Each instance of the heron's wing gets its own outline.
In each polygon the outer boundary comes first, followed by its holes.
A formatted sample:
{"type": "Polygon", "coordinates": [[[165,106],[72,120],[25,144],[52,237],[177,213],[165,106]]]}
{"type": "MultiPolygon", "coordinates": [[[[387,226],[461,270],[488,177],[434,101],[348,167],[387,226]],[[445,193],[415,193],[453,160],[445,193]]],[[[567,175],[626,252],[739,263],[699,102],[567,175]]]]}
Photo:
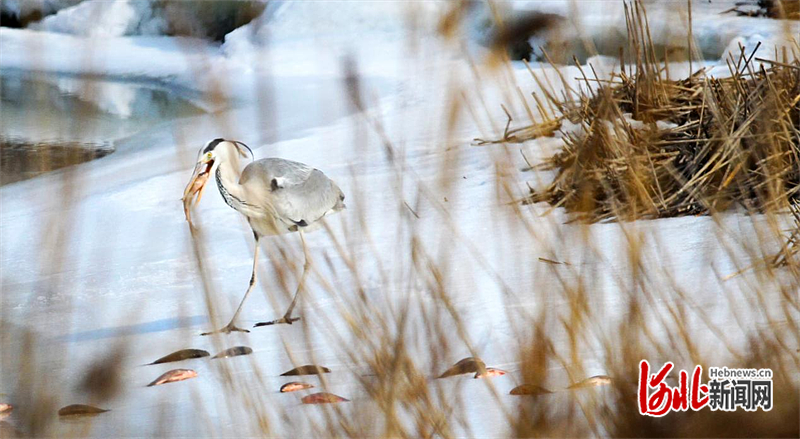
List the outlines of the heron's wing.
{"type": "Polygon", "coordinates": [[[285,181],[290,185],[300,184],[307,179],[314,168],[299,162],[276,158],[266,158],[252,162],[245,167],[240,178],[240,184],[246,184],[255,180],[262,184],[274,178],[285,181]]]}
{"type": "Polygon", "coordinates": [[[320,171],[301,163],[280,159],[264,159],[252,163],[245,168],[239,183],[246,185],[252,185],[255,181],[260,189],[264,191],[264,200],[268,206],[264,206],[268,211],[272,211],[278,219],[290,226],[294,225],[304,227],[317,221],[330,212],[340,210],[343,206],[344,196],[336,184],[320,171]]]}
{"type": "Polygon", "coordinates": [[[304,227],[312,224],[333,211],[340,210],[343,206],[342,202],[344,197],[340,189],[319,170],[313,169],[304,182],[296,184],[287,184],[273,191],[275,209],[281,219],[286,218],[298,226],[304,227]]]}

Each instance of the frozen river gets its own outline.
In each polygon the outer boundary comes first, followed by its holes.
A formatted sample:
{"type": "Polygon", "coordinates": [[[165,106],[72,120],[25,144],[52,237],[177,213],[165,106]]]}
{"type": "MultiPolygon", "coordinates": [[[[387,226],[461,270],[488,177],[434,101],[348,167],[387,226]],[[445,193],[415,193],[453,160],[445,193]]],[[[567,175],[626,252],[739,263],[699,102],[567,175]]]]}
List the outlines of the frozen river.
{"type": "MultiPolygon", "coordinates": [[[[143,117],[131,132],[116,133],[114,154],[0,188],[1,295],[0,300],[0,396],[17,406],[10,420],[21,430],[39,436],[275,436],[384,435],[392,412],[405,427],[425,418],[426,410],[413,405],[381,406],[375,372],[387,359],[409,358],[416,374],[405,370],[399,380],[421,377],[433,407],[448,416],[439,434],[475,437],[507,436],[518,402],[508,391],[531,377],[522,375],[530,360],[521,352],[541,350],[540,383],[557,390],[588,376],[617,373],[626,322],[644,319],[642,350],[655,362],[672,361],[686,370],[697,363],[725,365],[748,356],[752,337],[775,337],[789,363],[797,363],[797,338],[790,336],[799,312],[787,294],[792,275],[755,269],[725,280],[780,245],[768,235],[789,221],[731,213],[717,218],[691,217],[621,224],[569,225],[565,213],[545,205],[521,206],[515,202],[552,175],[526,171],[526,160],[539,162],[561,144],[560,139],[544,139],[523,144],[476,146],[472,139],[498,137],[507,121],[501,103],[520,121],[527,117],[518,89],[534,107],[530,92],[540,89],[523,64],[493,69],[475,63],[476,53],[429,36],[373,27],[360,38],[297,38],[275,39],[264,51],[230,44],[222,48],[118,38],[91,47],[112,66],[90,65],[88,74],[107,70],[113,81],[147,77],[197,92],[186,97],[193,109],[151,118],[165,99],[171,112],[180,93],[161,88],[140,108],[134,99],[114,102],[114,112],[143,117]],[[298,310],[302,320],[296,324],[252,329],[250,333],[203,337],[198,334],[228,320],[246,287],[254,248],[248,224],[210,187],[193,215],[199,232],[193,239],[184,218],[180,198],[200,147],[217,136],[249,143],[257,158],[282,157],[318,167],[343,188],[348,209],[328,219],[329,229],[307,235],[314,271],[298,310]],[[281,394],[282,372],[309,362],[329,367],[333,373],[303,379],[351,400],[334,408],[302,405],[297,394],[281,394]],[[463,377],[434,380],[448,365],[472,354],[509,373],[486,381],[463,377]],[[215,353],[238,344],[254,348],[249,356],[142,366],[178,349],[196,348],[215,353]],[[112,369],[116,390],[103,399],[79,384],[97,362],[112,369]],[[88,421],[59,421],[56,408],[73,403],[91,403],[112,410],[88,421]],[[162,373],[177,367],[193,368],[199,377],[181,383],[144,387],[162,373]],[[676,330],[690,331],[694,345],[686,346],[676,330]],[[127,65],[111,54],[121,48],[129,51],[127,65]]],[[[263,239],[259,283],[238,321],[242,327],[279,317],[288,302],[303,261],[297,235],[263,239]]],[[[609,390],[600,388],[583,395],[558,391],[548,400],[550,409],[576,412],[574,430],[603,435],[606,427],[592,426],[593,398],[604,398],[609,390]]],[[[0,29],[0,43],[18,49],[32,39],[53,38],[53,46],[89,49],[92,41],[0,29]]],[[[58,74],[75,73],[71,60],[52,57],[58,74]]],[[[0,67],[26,67],[19,53],[1,60],[0,67]]],[[[100,87],[94,93],[100,100],[125,94],[100,87]]],[[[555,81],[557,72],[537,65],[537,71],[555,81]]],[[[579,77],[576,68],[565,68],[567,78],[579,77]]]]}

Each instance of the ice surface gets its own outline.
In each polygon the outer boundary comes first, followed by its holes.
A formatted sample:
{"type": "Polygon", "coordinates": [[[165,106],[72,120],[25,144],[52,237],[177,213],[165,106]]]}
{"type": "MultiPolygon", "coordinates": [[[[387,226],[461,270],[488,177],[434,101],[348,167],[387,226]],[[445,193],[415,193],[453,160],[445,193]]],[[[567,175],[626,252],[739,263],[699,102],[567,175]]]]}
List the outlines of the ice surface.
{"type": "MultiPolygon", "coordinates": [[[[540,205],[524,207],[524,225],[502,193],[507,172],[514,198],[527,194],[526,179],[534,185],[552,176],[521,172],[526,165],[519,151],[535,162],[559,146],[560,139],[545,139],[520,145],[473,146],[472,138],[497,136],[506,122],[501,103],[518,118],[526,116],[513,85],[528,93],[538,88],[522,64],[503,72],[475,70],[460,50],[427,35],[409,38],[393,2],[382,2],[379,9],[337,8],[298,2],[275,11],[271,22],[236,31],[221,48],[194,40],[166,38],[82,38],[36,31],[0,29],[0,68],[146,80],[202,92],[219,92],[234,103],[214,112],[159,124],[119,143],[117,152],[102,159],[0,189],[2,291],[0,316],[12,326],[33,330],[44,344],[36,353],[43,369],[60,378],[47,391],[65,405],[84,396],[73,386],[90,362],[119,344],[127,345],[122,394],[105,405],[114,410],[94,420],[93,436],[105,437],[126,426],[132,434],[146,436],[165,421],[169,434],[189,436],[213,431],[226,435],[250,435],[259,430],[246,405],[227,406],[223,395],[238,391],[275,408],[269,420],[274,434],[298,433],[323,417],[318,407],[301,407],[295,397],[277,394],[281,373],[297,364],[316,363],[332,368],[327,390],[353,401],[340,407],[352,416],[372,405],[357,383],[364,366],[348,357],[348,306],[358,295],[350,287],[360,281],[375,311],[390,315],[408,299],[413,303],[408,332],[421,339],[425,325],[418,310],[443,307],[428,284],[407,284],[411,233],[421,236],[424,250],[437,260],[451,260],[442,280],[453,294],[453,306],[465,321],[466,336],[488,365],[511,372],[493,380],[456,379],[429,383],[447,393],[468,395],[468,429],[455,432],[460,436],[494,437],[508,434],[503,410],[515,407],[514,399],[495,404],[490,385],[503,395],[516,385],[514,374],[520,370],[515,348],[531,316],[544,312],[554,317],[553,342],[560,349],[569,344],[569,334],[556,323],[572,306],[563,296],[545,294],[579,282],[585,273],[595,273],[589,305],[595,310],[590,339],[581,341],[581,364],[553,365],[548,385],[559,389],[569,385],[571,370],[582,368],[588,376],[606,373],[603,342],[614,342],[615,323],[627,318],[627,296],[644,292],[634,283],[626,247],[632,233],[646,237],[647,288],[669,285],[689,297],[647,302],[655,339],[669,343],[665,319],[675,302],[686,305],[686,318],[706,359],[726,361],[743,349],[751,328],[774,321],[764,317],[781,308],[776,301],[757,314],[743,312],[751,301],[747,294],[757,275],[749,273],[723,284],[719,279],[748,263],[752,255],[731,242],[756,241],[767,220],[733,213],[719,218],[691,217],[626,224],[566,225],[563,212],[540,205]],[[195,213],[201,234],[198,241],[210,278],[204,287],[179,199],[200,146],[218,135],[247,141],[258,158],[273,156],[304,162],[322,170],[346,192],[348,209],[330,218],[332,236],[320,231],[307,236],[316,271],[300,307],[302,325],[263,328],[224,337],[225,345],[196,334],[211,327],[204,296],[206,286],[217,306],[215,320],[221,324],[236,306],[251,271],[252,239],[247,224],[210,187],[195,213]],[[236,343],[254,347],[253,355],[231,359],[234,389],[223,384],[229,373],[213,360],[192,361],[199,378],[152,389],[143,387],[171,366],[137,367],[170,352],[191,346],[215,353],[236,343]],[[353,109],[342,56],[347,56],[360,74],[365,112],[353,109]],[[330,37],[338,28],[310,15],[347,21],[352,10],[359,11],[348,38],[330,37]],[[453,126],[445,124],[453,98],[476,112],[453,126]],[[358,263],[358,281],[333,238],[347,243],[347,256],[358,263]],[[395,148],[390,157],[373,124],[377,119],[395,148]],[[557,267],[536,261],[538,256],[572,263],[557,267]],[[405,201],[420,218],[410,223],[405,201]],[[720,332],[733,347],[720,350],[720,332]],[[734,295],[736,301],[720,302],[720,295],[734,295]],[[454,85],[463,92],[455,97],[448,94],[454,85]]],[[[299,266],[301,251],[296,235],[265,239],[259,285],[239,320],[244,327],[278,316],[289,300],[272,264],[299,266]]],[[[421,342],[411,343],[420,369],[434,372],[432,358],[421,342]]],[[[0,393],[17,392],[14,373],[0,375],[0,393]]],[[[454,361],[471,354],[467,346],[453,336],[454,361]]],[[[125,93],[115,93],[108,105],[126,109],[125,93]]],[[[546,66],[538,72],[555,82],[559,74],[546,66]]],[[[580,77],[577,68],[565,68],[566,78],[580,77]]],[[[77,426],[58,424],[57,431],[66,434],[77,426]]],[[[22,340],[4,344],[21,349],[22,340]]]]}

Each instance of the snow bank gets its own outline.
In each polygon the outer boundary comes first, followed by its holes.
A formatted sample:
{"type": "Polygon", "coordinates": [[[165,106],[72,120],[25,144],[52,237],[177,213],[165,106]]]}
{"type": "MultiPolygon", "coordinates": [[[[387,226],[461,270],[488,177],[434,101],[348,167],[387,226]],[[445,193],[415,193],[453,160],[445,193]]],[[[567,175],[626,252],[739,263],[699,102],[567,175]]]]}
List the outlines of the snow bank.
{"type": "Polygon", "coordinates": [[[261,14],[266,5],[261,1],[241,1],[221,0],[196,2],[145,0],[87,0],[77,5],[61,10],[55,15],[48,17],[40,23],[32,27],[37,29],[86,36],[166,35],[198,37],[221,41],[226,34],[261,14]]]}
{"type": "Polygon", "coordinates": [[[370,2],[365,8],[363,2],[355,1],[308,2],[296,1],[284,2],[271,2],[263,14],[251,23],[237,29],[226,36],[223,48],[227,54],[243,54],[266,47],[272,42],[315,39],[321,46],[329,46],[338,43],[355,41],[368,34],[371,41],[402,38],[410,32],[432,29],[431,25],[447,5],[439,2],[370,2]]]}
{"type": "MultiPolygon", "coordinates": [[[[642,222],[629,231],[619,224],[599,224],[586,228],[564,224],[563,211],[540,217],[549,206],[527,206],[524,228],[516,211],[497,197],[507,169],[521,192],[528,189],[513,171],[525,167],[518,146],[472,147],[467,140],[500,131],[506,121],[499,103],[515,103],[490,76],[479,82],[467,60],[450,61],[441,46],[420,44],[416,58],[399,51],[405,41],[386,42],[409,31],[392,21],[406,18],[393,1],[358,10],[352,24],[345,11],[352,5],[315,2],[317,22],[302,15],[306,4],[278,5],[286,24],[253,23],[249,35],[234,31],[223,50],[199,40],[136,37],[92,39],[27,30],[0,29],[0,67],[132,78],[143,77],[204,90],[217,83],[236,97],[251,93],[253,105],[158,126],[127,139],[116,153],[73,169],[0,188],[0,263],[7,274],[0,299],[8,320],[56,342],[45,349],[69,348],[69,364],[59,364],[58,355],[43,355],[43,370],[58,378],[47,391],[64,399],[85,397],[73,389],[89,363],[113,342],[129,343],[132,359],[154,359],[190,340],[195,347],[213,350],[213,341],[196,336],[210,325],[179,198],[199,146],[220,134],[248,141],[258,157],[275,156],[305,162],[324,170],[348,195],[348,210],[330,219],[336,237],[348,238],[348,256],[359,263],[370,305],[387,316],[409,298],[424,306],[437,306],[436,294],[405,282],[414,261],[394,257],[409,237],[401,197],[420,214],[413,224],[430,254],[456,254],[444,276],[468,333],[483,357],[511,372],[520,371],[517,349],[528,323],[519,316],[547,313],[557,320],[573,310],[572,302],[558,301],[563,286],[598,281],[587,304],[596,310],[586,341],[580,341],[582,362],[590,373],[607,373],[600,334],[614,334],[614,324],[624,318],[631,271],[626,253],[632,230],[656,243],[646,254],[649,286],[662,286],[671,275],[692,298],[687,310],[701,355],[716,350],[723,361],[727,353],[709,327],[730,335],[731,346],[746,348],[746,330],[770,323],[760,307],[741,329],[743,300],[759,279],[748,272],[726,284],[716,282],[718,275],[734,272],[752,256],[743,249],[734,254],[717,233],[721,229],[755,238],[762,218],[727,215],[721,228],[713,218],[692,217],[642,222]],[[399,160],[388,160],[382,142],[360,114],[339,119],[333,108],[345,105],[337,87],[342,80],[331,43],[348,37],[360,44],[349,49],[361,73],[373,71],[388,76],[396,66],[397,77],[389,85],[364,89],[382,99],[378,115],[397,149],[399,160]],[[465,106],[487,116],[467,118],[450,133],[442,123],[449,118],[447,92],[456,82],[463,86],[465,106]],[[269,66],[272,91],[265,99],[248,87],[261,79],[260,65],[269,66]],[[54,236],[63,236],[64,253],[41,254],[41,246],[54,236]],[[553,251],[572,266],[556,266],[535,262],[553,251]],[[248,47],[259,47],[270,37],[287,37],[264,51],[247,52],[248,47]],[[313,130],[286,129],[310,119],[319,121],[313,130]],[[71,176],[76,179],[74,196],[63,195],[71,176]],[[498,279],[521,294],[506,297],[498,279]],[[282,135],[264,135],[270,126],[284,127],[282,135]],[[387,283],[378,264],[394,268],[387,283]],[[729,293],[737,298],[727,304],[719,298],[729,293]],[[394,178],[403,162],[403,183],[394,178]],[[265,115],[266,102],[279,111],[265,115]],[[355,23],[374,30],[361,33],[355,23]],[[288,40],[290,34],[307,44],[288,40]]],[[[291,367],[288,349],[302,362],[315,362],[343,370],[358,370],[335,336],[350,334],[345,307],[356,295],[348,261],[336,250],[340,245],[322,232],[309,236],[309,248],[320,267],[300,305],[309,333],[297,326],[229,336],[256,349],[247,362],[236,363],[235,381],[255,390],[273,409],[268,420],[276,436],[316,436],[307,430],[319,413],[264,389],[278,389],[280,372],[291,367]]],[[[84,436],[109,437],[123,426],[145,432],[155,419],[170,423],[176,436],[200,436],[215,432],[243,436],[259,430],[248,427],[258,419],[245,407],[226,410],[219,397],[230,390],[220,370],[199,361],[196,367],[202,377],[168,396],[146,389],[142,368],[124,367],[125,399],[115,400],[110,416],[98,417],[84,436]]],[[[198,209],[203,247],[214,254],[209,274],[221,319],[230,317],[250,274],[252,243],[247,225],[211,188],[198,209]]],[[[432,383],[449,396],[460,388],[470,397],[464,419],[470,424],[453,432],[455,436],[508,436],[506,416],[518,400],[497,405],[480,379],[432,383]]],[[[284,309],[283,286],[269,270],[240,317],[249,326],[284,309]]],[[[358,374],[331,373],[331,391],[352,397],[358,415],[372,416],[371,403],[358,374]]],[[[276,237],[263,245],[268,253],[277,246],[289,255],[301,255],[296,235],[285,242],[276,237]]],[[[551,367],[548,386],[566,387],[568,365],[551,367]]],[[[527,93],[538,90],[525,69],[514,70],[514,83],[527,93]]],[[[558,145],[558,139],[543,139],[523,144],[527,157],[536,157],[546,144],[558,145]]],[[[559,324],[549,338],[562,355],[571,342],[559,324]]],[[[645,319],[669,314],[672,302],[653,303],[645,319]]],[[[421,370],[431,370],[428,351],[414,357],[421,370]]],[[[18,388],[14,373],[0,376],[3,388],[18,388]]],[[[503,395],[514,385],[511,373],[496,386],[503,395]]],[[[411,312],[409,330],[424,329],[416,312],[411,312]]],[[[653,339],[668,342],[671,336],[655,325],[653,339]]],[[[543,67],[540,74],[557,84],[558,73],[543,67]]],[[[23,337],[9,341],[11,352],[19,350],[23,337]]],[[[575,67],[563,71],[568,80],[580,76],[575,67]]],[[[596,58],[610,70],[614,59],[596,58]]],[[[122,95],[119,108],[127,108],[128,100],[122,95]]],[[[59,433],[70,424],[54,424],[59,433]]],[[[442,326],[457,332],[448,320],[442,326]]]]}
{"type": "MultiPolygon", "coordinates": [[[[523,20],[533,14],[547,13],[563,17],[564,21],[554,30],[531,36],[529,42],[533,48],[546,47],[549,40],[556,39],[562,42],[556,51],[568,54],[569,62],[574,52],[582,61],[592,54],[584,45],[584,41],[592,42],[599,54],[617,56],[620,47],[626,47],[628,43],[623,1],[579,2],[568,0],[554,1],[526,1],[499,3],[497,11],[504,22],[523,20]]],[[[721,13],[734,6],[735,1],[716,1],[712,3],[704,2],[694,2],[692,12],[692,29],[695,47],[707,59],[724,59],[731,44],[739,52],[734,40],[738,38],[751,49],[760,41],[765,48],[781,47],[800,36],[800,22],[762,18],[743,17],[721,13]]],[[[645,1],[649,25],[649,31],[655,45],[675,51],[686,51],[688,47],[689,14],[685,3],[645,1]]],[[[469,33],[477,41],[484,45],[494,29],[492,14],[486,7],[472,8],[469,33]]]]}
{"type": "Polygon", "coordinates": [[[148,1],[127,0],[111,1],[101,1],[89,0],[75,6],[60,10],[57,14],[45,18],[41,23],[31,26],[35,29],[93,37],[113,37],[136,34],[155,35],[164,33],[166,26],[166,22],[162,17],[154,16],[152,3],[148,1]]]}
{"type": "Polygon", "coordinates": [[[98,38],[92,39],[35,30],[0,28],[0,45],[3,49],[0,59],[0,69],[12,69],[70,74],[100,75],[120,79],[146,79],[179,85],[192,86],[190,75],[193,66],[216,61],[215,49],[201,40],[160,37],[114,38],[98,38]]]}
{"type": "Polygon", "coordinates": [[[248,27],[255,28],[251,33],[256,35],[257,39],[270,38],[280,39],[343,35],[346,34],[363,36],[367,32],[371,37],[406,32],[414,28],[412,20],[416,17],[424,20],[430,18],[430,14],[437,12],[442,8],[434,2],[420,2],[410,3],[389,1],[385,2],[370,2],[367,8],[362,2],[353,1],[311,2],[293,1],[278,2],[248,27]]]}

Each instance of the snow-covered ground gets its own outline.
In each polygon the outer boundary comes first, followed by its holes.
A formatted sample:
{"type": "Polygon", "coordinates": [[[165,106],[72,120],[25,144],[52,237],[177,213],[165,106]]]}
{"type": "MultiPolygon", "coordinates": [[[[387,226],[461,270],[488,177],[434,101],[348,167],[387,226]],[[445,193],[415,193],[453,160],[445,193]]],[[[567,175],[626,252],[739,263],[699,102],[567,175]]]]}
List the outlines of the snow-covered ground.
{"type": "MultiPolygon", "coordinates": [[[[720,218],[692,217],[624,224],[566,225],[564,212],[543,205],[525,206],[519,214],[509,202],[528,193],[525,183],[541,184],[549,174],[526,172],[522,153],[534,162],[558,148],[560,139],[543,139],[520,145],[473,146],[472,139],[497,137],[505,126],[504,103],[519,121],[527,117],[516,87],[527,94],[539,88],[523,64],[493,70],[481,65],[482,50],[442,41],[429,31],[443,5],[419,3],[417,21],[396,2],[384,2],[375,10],[358,3],[297,2],[232,33],[222,46],[185,38],[140,37],[87,38],[33,30],[0,29],[0,70],[18,72],[45,71],[65,75],[93,75],[112,81],[148,82],[200,94],[206,113],[162,121],[117,141],[117,152],[99,160],[0,188],[2,363],[0,395],[21,405],[29,399],[19,381],[24,374],[16,359],[25,346],[24,329],[36,334],[35,362],[27,366],[57,407],[86,400],[76,385],[92,361],[124,345],[123,392],[101,404],[112,411],[94,419],[91,432],[82,424],[53,422],[48,434],[106,436],[121,431],[138,437],[165,431],[173,435],[254,436],[262,426],[247,404],[270,407],[267,421],[273,435],[298,435],[323,419],[320,407],[300,406],[297,396],[276,393],[285,380],[277,375],[299,364],[315,362],[335,370],[327,378],[330,390],[354,401],[340,408],[352,418],[375,409],[358,382],[367,366],[346,355],[353,350],[352,311],[361,287],[375,315],[393,316],[406,301],[411,301],[408,327],[418,368],[436,373],[425,331],[424,311],[440,317],[452,334],[449,363],[470,355],[471,347],[489,364],[511,372],[490,381],[461,378],[431,381],[430,385],[469,399],[464,408],[468,426],[456,431],[459,436],[488,437],[508,434],[504,410],[514,409],[515,399],[492,397],[492,386],[503,396],[521,380],[517,347],[531,336],[530,317],[547,314],[555,350],[569,353],[570,333],[558,320],[574,310],[565,286],[591,282],[588,306],[594,311],[577,343],[580,361],[551,366],[547,385],[561,389],[576,379],[607,372],[604,345],[613,344],[618,325],[629,316],[629,297],[642,294],[654,341],[670,344],[668,316],[678,305],[704,361],[722,364],[744,354],[754,330],[770,325],[786,328],[798,313],[784,314],[778,288],[782,277],[765,278],[756,270],[723,282],[722,278],[750,264],[769,220],[730,213],[720,218]],[[210,188],[194,215],[201,231],[195,248],[179,202],[199,147],[216,136],[248,142],[258,158],[273,156],[302,161],[325,171],[346,193],[348,209],[330,219],[331,234],[321,230],[307,237],[316,272],[300,305],[302,323],[213,338],[197,335],[211,327],[205,293],[212,295],[217,325],[230,316],[246,286],[254,245],[246,222],[210,188]],[[255,349],[250,357],[139,367],[176,349],[195,347],[215,352],[240,343],[255,349]],[[441,266],[441,281],[463,323],[464,341],[441,300],[412,247],[441,266]],[[200,377],[180,384],[145,388],[159,373],[175,367],[194,367],[200,377]],[[644,240],[645,285],[635,284],[627,248],[637,235],[644,240]],[[351,70],[357,71],[364,112],[351,104],[351,70]],[[757,283],[774,301],[761,305],[749,293],[757,283]],[[209,276],[204,285],[196,259],[199,254],[209,276]],[[571,263],[557,266],[539,261],[539,257],[571,263]],[[682,291],[685,296],[658,293],[682,291]]],[[[239,319],[242,326],[279,316],[296,279],[291,275],[284,286],[274,267],[300,267],[300,241],[292,235],[264,240],[259,286],[239,319]]],[[[702,8],[693,17],[705,44],[721,55],[734,38],[784,35],[776,21],[718,17],[702,8]]],[[[91,95],[123,114],[119,95],[110,88],[91,95]]],[[[596,35],[619,28],[619,13],[614,20],[591,19],[596,35]]],[[[650,359],[691,365],[689,356],[650,359]]],[[[556,83],[557,71],[542,66],[538,72],[556,83]]],[[[564,68],[565,78],[579,77],[577,68],[564,68]]],[[[538,2],[567,9],[566,2],[538,2]]]]}

